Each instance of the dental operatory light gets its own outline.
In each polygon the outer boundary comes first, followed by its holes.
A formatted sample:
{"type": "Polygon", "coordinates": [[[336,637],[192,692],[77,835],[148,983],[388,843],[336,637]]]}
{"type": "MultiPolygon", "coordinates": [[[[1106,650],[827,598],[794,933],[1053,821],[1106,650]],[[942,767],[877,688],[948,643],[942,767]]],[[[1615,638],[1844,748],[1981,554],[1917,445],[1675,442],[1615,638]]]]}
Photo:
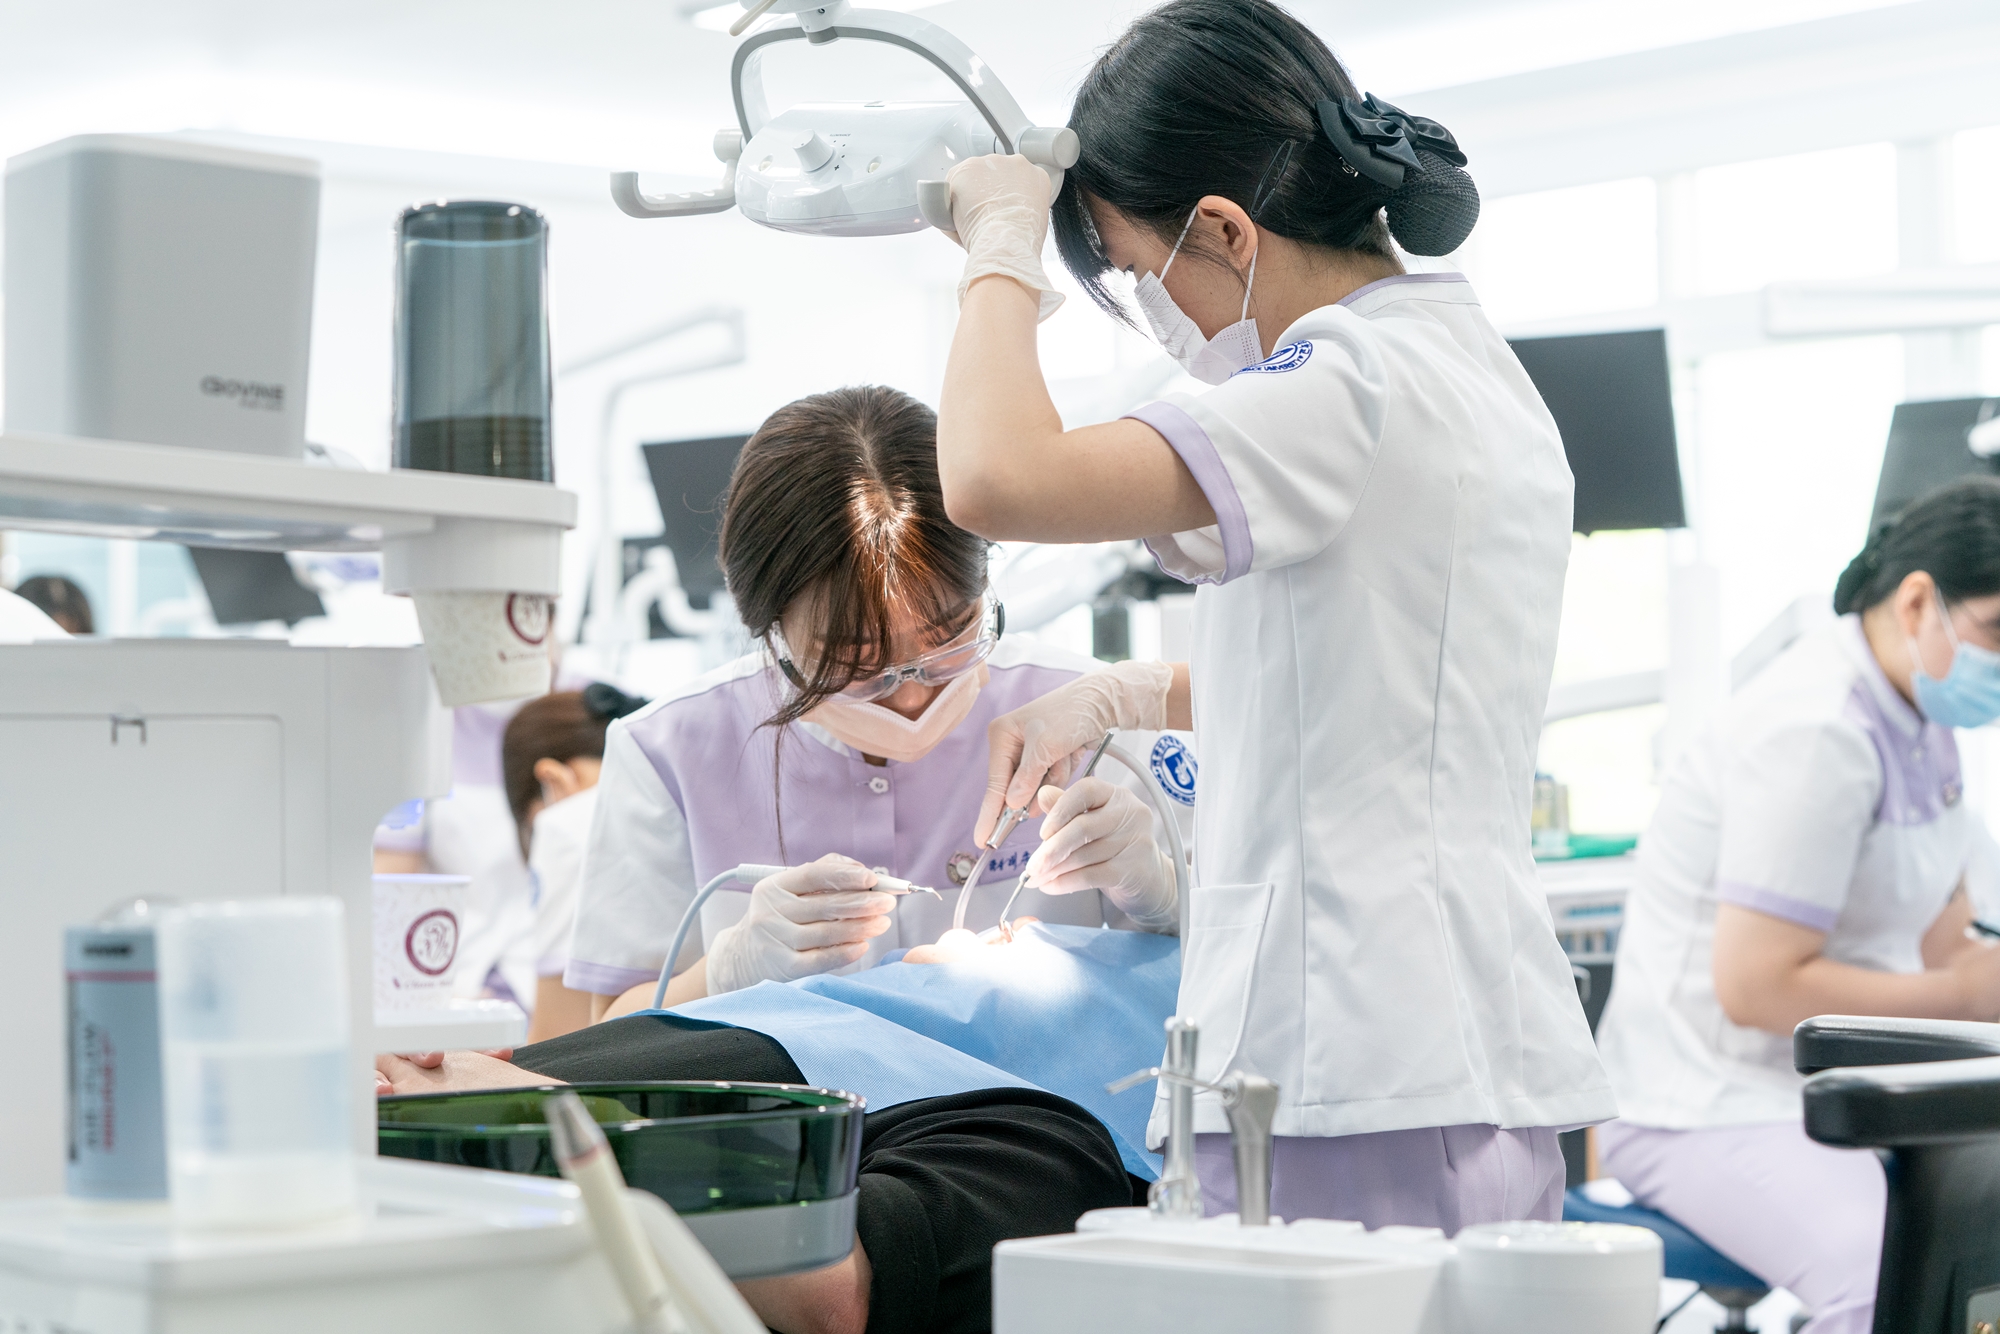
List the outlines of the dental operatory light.
{"type": "MultiPolygon", "coordinates": [[[[683,14],[693,26],[709,31],[728,32],[745,13],[745,8],[734,0],[727,0],[720,4],[693,3],[682,10],[683,14]]],[[[946,0],[882,0],[871,7],[906,13],[944,3],[946,0]]]]}
{"type": "Polygon", "coordinates": [[[889,8],[854,9],[844,0],[747,0],[718,9],[740,12],[728,27],[738,33],[770,13],[790,19],[752,33],[737,47],[730,74],[737,124],[716,133],[713,151],[726,166],[722,183],[713,189],[656,196],[642,194],[634,171],[613,174],[612,198],[625,213],[638,219],[689,216],[739,209],[749,220],[779,230],[815,235],[873,236],[951,227],[950,193],[944,176],[957,161],[996,152],[1021,154],[1044,168],[1055,187],[1078,156],[1074,131],[1033,125],[984,61],[944,29],[896,10],[914,5],[892,1],[889,8]],[[962,101],[860,101],[798,104],[773,116],[766,102],[760,68],[763,52],[773,44],[800,39],[818,47],[846,38],[897,45],[931,63],[965,95],[962,101]]]}

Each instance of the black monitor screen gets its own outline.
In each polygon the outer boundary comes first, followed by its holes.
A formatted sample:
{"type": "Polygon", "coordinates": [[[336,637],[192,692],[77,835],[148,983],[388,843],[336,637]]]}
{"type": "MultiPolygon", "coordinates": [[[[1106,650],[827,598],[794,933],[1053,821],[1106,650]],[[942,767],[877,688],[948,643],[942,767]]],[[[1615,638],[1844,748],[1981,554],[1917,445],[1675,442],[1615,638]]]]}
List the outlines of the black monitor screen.
{"type": "Polygon", "coordinates": [[[706,608],[711,594],[724,588],[724,578],[717,559],[722,500],[746,435],[651,443],[642,446],[661,514],[664,540],[673,552],[681,583],[694,607],[706,608]]]}
{"type": "Polygon", "coordinates": [[[1895,408],[1883,460],[1870,525],[1871,531],[1913,501],[1967,474],[2000,474],[2000,459],[1978,457],[1970,450],[1967,437],[1972,428],[2000,413],[2000,400],[1985,397],[1903,403],[1895,408]]]}
{"type": "Polygon", "coordinates": [[[283,553],[190,546],[190,554],[217,624],[227,625],[282,621],[290,625],[307,618],[326,614],[319,595],[300,583],[283,553]]]}
{"type": "Polygon", "coordinates": [[[1684,527],[1686,523],[1664,330],[1637,331],[1511,340],[1510,344],[1546,403],[1560,431],[1575,481],[1574,527],[1577,532],[1684,527]]]}

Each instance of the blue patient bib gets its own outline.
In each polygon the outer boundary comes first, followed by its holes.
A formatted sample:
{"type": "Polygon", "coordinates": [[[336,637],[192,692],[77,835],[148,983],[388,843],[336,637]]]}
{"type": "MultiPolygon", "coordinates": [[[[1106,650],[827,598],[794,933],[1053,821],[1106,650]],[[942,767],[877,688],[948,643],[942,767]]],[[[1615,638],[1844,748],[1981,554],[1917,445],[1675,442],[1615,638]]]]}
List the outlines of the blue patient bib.
{"type": "Polygon", "coordinates": [[[936,965],[886,964],[849,977],[821,976],[786,984],[770,983],[685,1004],[667,1015],[735,1025],[777,1040],[811,1083],[861,1094],[873,1111],[920,1099],[997,1087],[1039,1088],[1084,1106],[1110,1130],[1128,1170],[1148,1180],[1156,1178],[1161,1158],[1142,1149],[1153,1101],[1145,1088],[1114,1097],[1103,1090],[1106,1082],[1161,1060],[1164,1024],[1177,1002],[1180,955],[1178,939],[1133,932],[1033,923],[1021,928],[1013,945],[979,951],[965,960],[936,965]]]}

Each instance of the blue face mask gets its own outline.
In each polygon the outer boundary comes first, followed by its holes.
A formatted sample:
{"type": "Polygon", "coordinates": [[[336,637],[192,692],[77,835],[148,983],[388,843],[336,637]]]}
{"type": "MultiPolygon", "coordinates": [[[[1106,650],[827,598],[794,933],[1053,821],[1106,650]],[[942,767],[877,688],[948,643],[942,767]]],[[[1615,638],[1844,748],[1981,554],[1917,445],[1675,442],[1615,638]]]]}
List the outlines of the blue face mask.
{"type": "Polygon", "coordinates": [[[1929,676],[1912,639],[1913,687],[1918,706],[1929,721],[1950,728],[1971,728],[1983,726],[2000,718],[2000,653],[1959,641],[1940,596],[1938,604],[1945,631],[1954,651],[1951,664],[1943,680],[1929,676]]]}

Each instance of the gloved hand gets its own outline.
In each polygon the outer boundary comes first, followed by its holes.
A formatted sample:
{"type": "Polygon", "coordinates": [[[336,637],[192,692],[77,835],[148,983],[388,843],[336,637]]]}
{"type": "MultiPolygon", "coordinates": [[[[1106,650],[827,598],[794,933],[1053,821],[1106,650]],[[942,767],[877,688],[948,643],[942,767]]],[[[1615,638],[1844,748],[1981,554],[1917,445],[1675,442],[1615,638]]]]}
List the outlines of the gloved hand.
{"type": "Polygon", "coordinates": [[[1044,783],[1065,784],[1084,750],[1095,746],[1109,729],[1159,729],[1166,727],[1168,693],[1173,680],[1173,668],[1167,663],[1127,661],[1091,672],[989,723],[989,787],[974,831],[978,846],[985,847],[1003,808],[1019,809],[1028,805],[1044,783]]]}
{"type": "Polygon", "coordinates": [[[712,995],[744,988],[764,980],[785,981],[830,971],[863,958],[869,941],[889,930],[895,896],[869,890],[875,882],[874,872],[849,858],[830,853],[817,861],[769,876],[755,885],[746,917],[717,934],[706,951],[707,991],[712,995]]]}
{"type": "Polygon", "coordinates": [[[1023,156],[995,154],[963,160],[948,172],[955,232],[949,234],[967,250],[967,261],[957,293],[962,304],[972,281],[992,274],[1013,278],[1037,297],[1039,304],[1038,321],[1045,320],[1059,308],[1065,298],[1051,286],[1041,259],[1053,196],[1050,176],[1023,156]]]}
{"type": "Polygon", "coordinates": [[[1151,810],[1129,790],[1090,776],[1064,790],[1050,785],[1039,790],[1037,805],[1048,812],[1041,831],[1043,842],[1026,863],[1027,884],[1051,895],[1098,890],[1146,931],[1173,932],[1179,921],[1177,889],[1169,858],[1154,841],[1151,810]]]}

